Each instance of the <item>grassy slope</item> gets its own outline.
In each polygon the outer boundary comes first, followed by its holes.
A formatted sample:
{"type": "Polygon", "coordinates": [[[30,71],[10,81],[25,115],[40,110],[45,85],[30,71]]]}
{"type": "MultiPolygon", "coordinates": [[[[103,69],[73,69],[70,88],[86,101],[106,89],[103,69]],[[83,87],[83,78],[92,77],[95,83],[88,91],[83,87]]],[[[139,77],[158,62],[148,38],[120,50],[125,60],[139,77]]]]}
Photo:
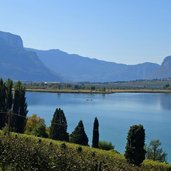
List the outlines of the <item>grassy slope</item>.
{"type": "MultiPolygon", "coordinates": [[[[63,142],[40,138],[34,136],[18,134],[12,133],[10,137],[2,135],[2,132],[0,132],[0,137],[1,141],[5,143],[5,149],[7,145],[7,152],[9,148],[10,149],[12,150],[7,154],[18,156],[24,160],[24,157],[28,158],[28,160],[32,160],[32,153],[31,149],[35,149],[33,151],[38,150],[38,154],[41,156],[48,157],[46,161],[48,160],[53,163],[54,167],[60,163],[58,162],[62,160],[62,158],[61,157],[54,159],[56,160],[50,159],[51,155],[53,159],[54,157],[55,156],[61,156],[65,154],[65,167],[67,164],[69,168],[71,164],[71,170],[90,170],[87,168],[95,167],[93,166],[97,165],[107,171],[138,171],[167,171],[171,170],[171,166],[167,164],[146,160],[142,165],[140,168],[129,165],[124,158],[124,156],[113,151],[105,151],[88,147],[82,146],[82,151],[80,154],[77,150],[80,146],[75,144],[69,143],[65,143],[67,147],[66,150],[61,150],[61,145],[63,142]],[[53,152],[49,152],[49,145],[51,142],[53,145],[53,152]],[[41,140],[41,144],[39,147],[38,143],[40,139],[41,140]],[[31,156],[31,158],[30,159],[27,157],[31,156]],[[81,167],[81,169],[76,167],[81,167]],[[17,139],[16,137],[17,134],[17,139]],[[48,152],[50,153],[49,155],[48,152]]],[[[9,161],[11,160],[8,156],[9,161]]],[[[1,155],[0,153],[0,157],[1,159],[1,155]]]]}

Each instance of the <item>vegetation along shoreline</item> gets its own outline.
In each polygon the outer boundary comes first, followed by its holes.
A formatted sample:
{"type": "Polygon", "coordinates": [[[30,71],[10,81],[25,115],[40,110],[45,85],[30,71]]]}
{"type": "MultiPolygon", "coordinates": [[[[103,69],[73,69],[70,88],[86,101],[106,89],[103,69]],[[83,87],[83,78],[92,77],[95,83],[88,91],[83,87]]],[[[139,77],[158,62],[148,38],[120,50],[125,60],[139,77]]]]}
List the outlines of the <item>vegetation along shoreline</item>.
{"type": "Polygon", "coordinates": [[[171,93],[171,90],[160,90],[154,89],[156,90],[148,89],[117,89],[102,91],[100,91],[96,90],[98,91],[84,90],[63,90],[47,89],[26,89],[26,92],[38,92],[53,93],[78,93],[93,94],[105,94],[120,93],[171,93]]]}

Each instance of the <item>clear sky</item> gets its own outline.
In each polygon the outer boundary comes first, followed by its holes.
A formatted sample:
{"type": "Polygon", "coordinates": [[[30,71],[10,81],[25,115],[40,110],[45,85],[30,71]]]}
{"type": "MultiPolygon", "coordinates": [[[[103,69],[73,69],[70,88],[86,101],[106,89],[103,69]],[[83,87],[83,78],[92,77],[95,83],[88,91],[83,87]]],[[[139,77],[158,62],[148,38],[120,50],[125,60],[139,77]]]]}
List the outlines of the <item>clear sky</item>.
{"type": "Polygon", "coordinates": [[[0,30],[17,34],[21,36],[24,42],[24,46],[40,49],[60,49],[70,53],[74,53],[95,58],[122,63],[131,64],[141,63],[147,61],[152,62],[161,63],[164,57],[171,54],[171,0],[0,0],[0,30]]]}

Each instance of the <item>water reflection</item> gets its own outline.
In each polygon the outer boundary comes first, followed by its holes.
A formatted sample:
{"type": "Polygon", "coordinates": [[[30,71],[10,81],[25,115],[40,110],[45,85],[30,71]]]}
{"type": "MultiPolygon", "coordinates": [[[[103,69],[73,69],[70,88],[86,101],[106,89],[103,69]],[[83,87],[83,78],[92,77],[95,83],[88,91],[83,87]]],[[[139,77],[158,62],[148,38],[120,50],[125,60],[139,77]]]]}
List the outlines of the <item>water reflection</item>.
{"type": "Polygon", "coordinates": [[[160,103],[162,108],[166,110],[171,110],[171,94],[167,93],[160,95],[160,103]]]}

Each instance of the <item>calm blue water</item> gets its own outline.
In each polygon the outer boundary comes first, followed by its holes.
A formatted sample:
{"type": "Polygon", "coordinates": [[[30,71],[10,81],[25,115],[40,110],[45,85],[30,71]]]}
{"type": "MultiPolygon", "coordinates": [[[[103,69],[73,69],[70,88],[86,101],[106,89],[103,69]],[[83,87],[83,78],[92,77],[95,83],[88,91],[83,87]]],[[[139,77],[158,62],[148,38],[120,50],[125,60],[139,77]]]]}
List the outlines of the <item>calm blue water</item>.
{"type": "Polygon", "coordinates": [[[54,112],[57,107],[59,107],[63,109],[67,119],[68,123],[68,132],[71,133],[76,126],[79,120],[83,120],[86,132],[89,138],[89,144],[91,144],[92,131],[94,118],[98,116],[100,127],[100,140],[111,141],[115,147],[115,149],[122,153],[124,152],[125,148],[127,134],[130,126],[134,124],[143,124],[146,131],[146,143],[154,139],[160,139],[163,148],[168,154],[169,161],[171,162],[171,98],[171,94],[156,94],[130,93],[117,93],[104,95],[98,94],[68,94],[46,93],[33,93],[29,92],[27,95],[28,108],[29,110],[29,115],[36,114],[41,117],[45,119],[47,125],[49,126],[54,112]]]}

